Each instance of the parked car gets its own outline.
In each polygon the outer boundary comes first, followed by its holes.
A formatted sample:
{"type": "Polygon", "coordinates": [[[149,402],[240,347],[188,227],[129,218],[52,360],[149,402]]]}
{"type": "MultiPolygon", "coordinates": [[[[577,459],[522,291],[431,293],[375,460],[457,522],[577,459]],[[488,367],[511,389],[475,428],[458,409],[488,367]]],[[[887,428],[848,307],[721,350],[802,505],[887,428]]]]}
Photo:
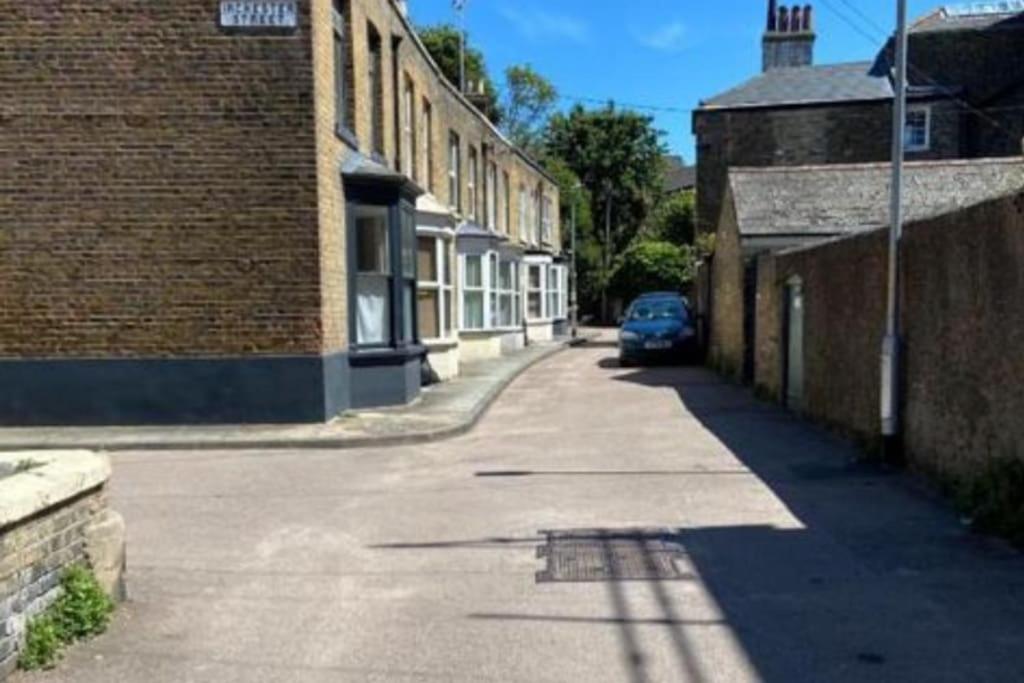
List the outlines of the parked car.
{"type": "Polygon", "coordinates": [[[640,296],[630,305],[622,321],[619,333],[619,360],[621,365],[626,366],[636,363],[659,360],[678,361],[691,361],[697,357],[698,343],[695,326],[684,298],[675,293],[653,293],[640,296]]]}

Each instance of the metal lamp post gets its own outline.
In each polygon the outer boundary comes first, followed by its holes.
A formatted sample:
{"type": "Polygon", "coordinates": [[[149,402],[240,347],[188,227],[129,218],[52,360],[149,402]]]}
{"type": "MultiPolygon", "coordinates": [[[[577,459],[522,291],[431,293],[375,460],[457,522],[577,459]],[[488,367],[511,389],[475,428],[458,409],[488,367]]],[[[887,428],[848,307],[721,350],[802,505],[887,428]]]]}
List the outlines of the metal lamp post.
{"type": "Polygon", "coordinates": [[[901,351],[899,310],[900,256],[903,222],[902,190],[905,143],[906,82],[908,45],[906,0],[897,0],[897,30],[895,44],[896,58],[894,103],[893,108],[893,134],[889,248],[886,333],[882,343],[881,364],[881,427],[886,459],[899,458],[900,415],[899,410],[900,397],[899,386],[901,351]]]}

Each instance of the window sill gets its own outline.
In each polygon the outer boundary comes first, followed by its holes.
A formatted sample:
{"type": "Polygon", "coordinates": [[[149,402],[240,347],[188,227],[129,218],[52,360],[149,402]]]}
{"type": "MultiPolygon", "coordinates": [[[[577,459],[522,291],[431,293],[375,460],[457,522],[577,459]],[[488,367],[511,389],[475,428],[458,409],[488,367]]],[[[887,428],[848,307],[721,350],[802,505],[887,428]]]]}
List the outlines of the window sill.
{"type": "Polygon", "coordinates": [[[358,151],[359,144],[358,139],[354,133],[346,127],[340,124],[336,124],[335,129],[335,134],[338,139],[343,142],[355,151],[358,151]]]}
{"type": "Polygon", "coordinates": [[[424,339],[422,343],[429,351],[448,351],[458,347],[458,339],[454,337],[449,337],[448,338],[424,339]]]}

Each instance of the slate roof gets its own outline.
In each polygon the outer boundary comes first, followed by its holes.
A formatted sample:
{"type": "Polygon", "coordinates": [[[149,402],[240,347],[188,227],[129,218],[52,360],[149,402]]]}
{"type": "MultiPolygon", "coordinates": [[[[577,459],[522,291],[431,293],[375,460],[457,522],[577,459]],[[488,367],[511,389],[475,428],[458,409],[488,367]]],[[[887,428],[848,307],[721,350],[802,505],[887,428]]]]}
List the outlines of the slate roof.
{"type": "Polygon", "coordinates": [[[874,62],[865,61],[850,63],[776,69],[761,74],[734,88],[702,102],[702,109],[724,109],[759,106],[769,106],[891,99],[894,93],[887,76],[873,73],[874,62]]]}
{"type": "Polygon", "coordinates": [[[666,193],[673,193],[694,188],[696,184],[696,166],[687,166],[683,161],[682,157],[670,155],[665,157],[666,161],[665,177],[664,179],[663,188],[666,193]]]}
{"type": "MultiPolygon", "coordinates": [[[[835,236],[883,227],[889,224],[889,194],[891,167],[888,163],[872,163],[789,167],[731,169],[729,176],[730,187],[737,212],[739,231],[742,236],[835,236]]],[[[919,220],[1024,189],[1024,158],[1015,158],[913,162],[905,165],[905,211],[907,221],[919,220]]]]}
{"type": "Polygon", "coordinates": [[[909,29],[911,33],[923,33],[960,30],[979,30],[1008,28],[1019,29],[1024,28],[1024,2],[1020,0],[997,0],[983,3],[977,2],[959,6],[948,6],[937,9],[914,22],[909,29]]]}

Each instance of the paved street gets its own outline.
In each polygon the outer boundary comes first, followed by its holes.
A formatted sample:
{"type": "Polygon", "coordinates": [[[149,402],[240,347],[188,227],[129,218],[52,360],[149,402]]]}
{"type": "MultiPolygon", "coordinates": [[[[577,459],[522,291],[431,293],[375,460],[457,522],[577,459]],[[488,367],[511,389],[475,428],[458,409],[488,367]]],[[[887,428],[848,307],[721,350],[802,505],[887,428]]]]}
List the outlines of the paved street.
{"type": "Polygon", "coordinates": [[[124,453],[115,456],[115,503],[129,523],[129,602],[108,634],[73,651],[58,671],[17,681],[254,683],[266,681],[651,682],[1024,681],[1024,560],[998,543],[969,536],[951,510],[903,477],[852,464],[852,449],[698,368],[617,369],[612,346],[596,344],[559,353],[516,380],[474,432],[455,440],[416,447],[353,451],[124,453]],[[538,556],[543,530],[580,531],[573,535],[607,560],[612,546],[639,555],[639,571],[653,568],[656,541],[679,551],[671,581],[537,581],[548,560],[538,556]]]}

